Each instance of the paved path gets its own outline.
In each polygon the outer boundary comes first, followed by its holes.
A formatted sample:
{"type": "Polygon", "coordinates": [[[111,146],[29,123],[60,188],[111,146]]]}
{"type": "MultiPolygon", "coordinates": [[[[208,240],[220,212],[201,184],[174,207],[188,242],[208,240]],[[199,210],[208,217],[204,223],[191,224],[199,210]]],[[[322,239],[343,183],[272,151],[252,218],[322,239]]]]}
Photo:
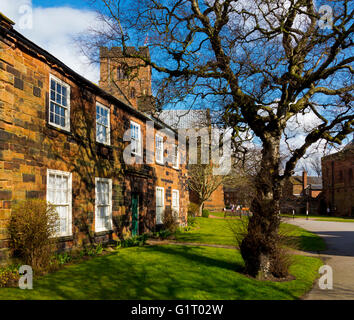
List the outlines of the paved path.
{"type": "Polygon", "coordinates": [[[317,234],[323,238],[327,245],[327,250],[317,254],[324,262],[326,264],[332,267],[333,271],[333,290],[321,290],[318,285],[318,280],[313,289],[303,298],[306,300],[354,300],[354,223],[318,221],[301,219],[286,219],[286,222],[296,225],[317,234]]]}

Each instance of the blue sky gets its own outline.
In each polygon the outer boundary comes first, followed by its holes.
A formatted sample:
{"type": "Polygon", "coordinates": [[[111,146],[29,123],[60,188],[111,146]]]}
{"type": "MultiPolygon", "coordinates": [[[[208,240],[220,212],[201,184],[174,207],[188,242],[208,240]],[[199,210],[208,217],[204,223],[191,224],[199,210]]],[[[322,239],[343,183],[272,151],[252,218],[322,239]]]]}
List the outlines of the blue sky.
{"type": "Polygon", "coordinates": [[[45,7],[49,7],[68,6],[74,8],[80,9],[85,8],[89,8],[88,2],[85,0],[60,0],[62,1],[54,0],[32,0],[32,2],[33,6],[38,7],[38,6],[45,7]]]}
{"type": "Polygon", "coordinates": [[[92,66],[78,48],[73,38],[95,24],[96,20],[95,13],[87,0],[23,0],[0,0],[0,11],[15,22],[15,29],[32,41],[55,56],[77,72],[92,81],[97,83],[99,79],[99,70],[98,66],[92,66]],[[31,10],[31,24],[23,23],[28,12],[29,7],[31,10]]]}

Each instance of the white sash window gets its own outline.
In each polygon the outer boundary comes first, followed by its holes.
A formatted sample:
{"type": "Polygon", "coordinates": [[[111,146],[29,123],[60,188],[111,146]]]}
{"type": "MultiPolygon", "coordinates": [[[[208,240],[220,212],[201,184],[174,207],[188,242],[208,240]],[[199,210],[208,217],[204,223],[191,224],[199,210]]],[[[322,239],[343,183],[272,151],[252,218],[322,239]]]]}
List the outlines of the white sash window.
{"type": "Polygon", "coordinates": [[[160,187],[156,187],[156,224],[162,224],[163,222],[164,203],[164,188],[160,187]]]}
{"type": "Polygon", "coordinates": [[[172,147],[172,167],[175,169],[179,169],[179,154],[178,147],[175,143],[172,147]]]}
{"type": "Polygon", "coordinates": [[[156,135],[156,144],[155,156],[156,162],[162,164],[164,163],[163,146],[163,137],[159,135],[156,135]]]}
{"type": "Polygon", "coordinates": [[[176,217],[179,217],[179,191],[177,190],[172,190],[172,210],[176,217]]]}
{"type": "Polygon", "coordinates": [[[141,154],[141,138],[140,125],[134,122],[131,122],[130,126],[131,134],[131,153],[140,156],[141,154]]]}
{"type": "Polygon", "coordinates": [[[95,190],[96,194],[95,201],[95,232],[98,232],[112,230],[112,179],[96,178],[95,181],[95,190]]]}
{"type": "Polygon", "coordinates": [[[49,119],[49,123],[54,126],[65,130],[70,132],[70,86],[52,75],[50,75],[50,89],[49,113],[48,111],[49,119]]]}
{"type": "Polygon", "coordinates": [[[59,216],[59,219],[57,229],[57,236],[72,236],[72,177],[71,173],[47,169],[47,201],[55,206],[59,216]]]}
{"type": "Polygon", "coordinates": [[[97,102],[96,109],[96,141],[107,145],[110,145],[110,109],[98,103],[97,102]]]}

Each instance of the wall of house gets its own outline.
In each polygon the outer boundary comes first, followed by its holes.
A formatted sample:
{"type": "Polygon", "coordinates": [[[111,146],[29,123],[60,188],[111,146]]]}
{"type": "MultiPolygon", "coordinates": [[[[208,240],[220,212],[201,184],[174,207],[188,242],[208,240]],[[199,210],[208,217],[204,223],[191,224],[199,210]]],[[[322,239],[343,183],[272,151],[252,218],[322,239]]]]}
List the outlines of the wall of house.
{"type": "Polygon", "coordinates": [[[354,154],[353,149],[345,151],[322,158],[323,186],[326,205],[331,210],[331,214],[338,216],[354,216],[354,179],[353,175],[354,169],[354,154]]]}
{"type": "Polygon", "coordinates": [[[73,235],[61,239],[62,248],[84,245],[94,241],[105,241],[116,238],[120,232],[129,233],[131,225],[131,192],[140,193],[139,233],[150,231],[155,228],[155,194],[156,186],[165,187],[165,206],[171,206],[171,189],[178,189],[180,196],[180,222],[186,223],[188,196],[186,184],[186,169],[184,165],[177,170],[167,166],[141,164],[137,165],[126,165],[123,160],[123,150],[130,143],[123,140],[124,131],[130,128],[130,120],[140,123],[144,137],[145,127],[145,119],[132,113],[122,105],[113,104],[108,97],[97,96],[93,87],[88,87],[58,66],[47,61],[42,55],[40,58],[20,45],[0,37],[0,260],[7,257],[8,238],[6,226],[11,214],[11,208],[16,201],[31,198],[46,199],[47,175],[48,168],[72,173],[72,203],[73,235]],[[49,77],[50,73],[68,84],[71,88],[70,133],[54,127],[48,123],[49,90],[49,77]],[[95,233],[95,177],[110,178],[113,183],[112,194],[113,232],[95,233]],[[96,142],[96,101],[110,108],[111,126],[111,147],[96,142]]]}
{"type": "Polygon", "coordinates": [[[225,208],[224,195],[223,185],[220,185],[212,194],[210,198],[205,203],[205,204],[204,208],[213,211],[221,211],[225,208]]]}

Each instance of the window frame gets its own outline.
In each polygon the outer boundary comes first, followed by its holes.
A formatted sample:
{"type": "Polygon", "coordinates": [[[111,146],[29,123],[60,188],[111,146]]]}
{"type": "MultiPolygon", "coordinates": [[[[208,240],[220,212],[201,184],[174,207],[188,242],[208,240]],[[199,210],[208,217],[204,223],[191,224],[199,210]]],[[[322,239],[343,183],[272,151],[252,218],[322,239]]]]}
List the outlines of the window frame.
{"type": "Polygon", "coordinates": [[[95,223],[94,221],[95,227],[95,232],[102,232],[109,231],[113,230],[113,223],[112,202],[112,179],[106,178],[95,177],[95,223]],[[98,202],[97,194],[97,190],[98,182],[101,182],[108,183],[108,188],[109,188],[108,192],[108,196],[109,202],[107,206],[109,211],[108,213],[109,219],[109,225],[108,229],[104,228],[98,228],[98,222],[97,224],[98,218],[98,208],[100,205],[98,202]]]}
{"type": "MultiPolygon", "coordinates": [[[[96,142],[106,145],[110,146],[111,144],[111,136],[110,138],[111,133],[110,112],[110,108],[96,101],[96,142]],[[98,133],[97,126],[98,128],[97,115],[97,106],[108,111],[107,116],[108,114],[108,120],[107,118],[108,123],[107,132],[107,141],[105,142],[99,141],[98,138],[98,133]]],[[[104,126],[104,125],[99,123],[99,125],[104,126]]]]}
{"type": "Polygon", "coordinates": [[[179,148],[177,144],[175,144],[177,143],[173,144],[173,150],[174,154],[172,156],[172,168],[176,169],[177,171],[179,168],[179,148]],[[175,166],[174,159],[176,160],[176,164],[175,166]]]}
{"type": "Polygon", "coordinates": [[[52,74],[50,74],[49,77],[49,91],[48,118],[48,124],[54,127],[61,129],[65,131],[70,132],[70,127],[71,123],[70,118],[71,108],[70,104],[71,98],[71,88],[69,84],[58,78],[52,74]],[[52,80],[59,84],[60,85],[66,87],[67,91],[67,105],[66,107],[56,102],[51,100],[51,84],[52,80]],[[65,116],[65,125],[64,127],[55,123],[50,121],[50,117],[51,111],[50,112],[51,102],[61,107],[66,109],[67,111],[67,115],[68,119],[67,120],[65,116]]]}
{"type": "MultiPolygon", "coordinates": [[[[142,152],[142,145],[141,132],[141,128],[140,124],[137,123],[131,120],[130,123],[130,130],[132,130],[131,126],[136,126],[138,129],[138,136],[139,136],[138,140],[133,139],[135,140],[133,141],[138,141],[138,147],[135,149],[138,149],[138,152],[131,150],[131,154],[135,155],[136,156],[141,156],[142,152]]],[[[133,138],[132,135],[132,131],[130,133],[131,143],[131,147],[132,145],[133,138]]]]}
{"type": "Polygon", "coordinates": [[[172,210],[176,210],[177,212],[177,217],[179,217],[180,201],[179,192],[180,191],[176,189],[172,189],[172,195],[171,206],[172,210]],[[174,194],[177,194],[177,206],[174,206],[173,203],[174,198],[174,194]]]}
{"type": "Polygon", "coordinates": [[[51,169],[48,168],[47,171],[46,195],[46,201],[49,202],[48,198],[49,184],[49,176],[51,175],[55,175],[55,176],[59,175],[68,177],[68,203],[66,204],[58,204],[52,203],[52,205],[57,206],[68,206],[67,227],[67,229],[65,233],[58,233],[53,237],[57,238],[69,236],[73,236],[72,227],[72,173],[70,172],[63,171],[51,169]]]}
{"type": "Polygon", "coordinates": [[[164,165],[164,140],[163,136],[159,134],[155,134],[155,159],[156,163],[163,165],[164,165]],[[157,154],[157,139],[160,138],[161,140],[161,159],[158,159],[157,154]]]}
{"type": "Polygon", "coordinates": [[[156,225],[160,225],[163,224],[163,217],[165,206],[165,197],[164,193],[165,191],[163,187],[161,187],[157,186],[155,190],[156,196],[155,195],[156,206],[156,210],[155,208],[156,215],[155,219],[156,225]],[[162,207],[162,212],[160,217],[160,221],[158,221],[157,208],[157,197],[158,191],[162,191],[162,204],[161,209],[162,207]]]}

